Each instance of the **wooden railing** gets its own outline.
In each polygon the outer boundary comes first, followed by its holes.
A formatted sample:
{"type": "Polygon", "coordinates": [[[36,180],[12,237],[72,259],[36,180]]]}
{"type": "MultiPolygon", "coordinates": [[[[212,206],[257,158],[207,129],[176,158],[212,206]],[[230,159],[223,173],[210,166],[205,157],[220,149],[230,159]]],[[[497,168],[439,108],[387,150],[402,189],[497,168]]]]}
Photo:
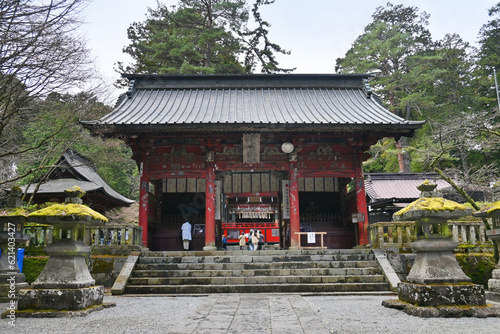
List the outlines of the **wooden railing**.
{"type": "MultiPolygon", "coordinates": [[[[370,224],[368,228],[372,248],[397,248],[405,246],[416,239],[415,222],[378,222],[380,223],[370,224]]],[[[485,233],[485,228],[482,222],[465,222],[451,221],[447,223],[452,233],[452,238],[461,245],[467,244],[473,246],[484,244],[487,240],[485,233]]]]}
{"type": "Polygon", "coordinates": [[[324,246],[324,242],[323,237],[328,233],[324,232],[295,232],[296,235],[298,235],[298,249],[325,249],[328,248],[324,246]],[[320,235],[320,246],[302,246],[301,241],[301,236],[303,235],[313,235],[314,237],[315,242],[313,243],[316,243],[316,235],[320,235]]]}

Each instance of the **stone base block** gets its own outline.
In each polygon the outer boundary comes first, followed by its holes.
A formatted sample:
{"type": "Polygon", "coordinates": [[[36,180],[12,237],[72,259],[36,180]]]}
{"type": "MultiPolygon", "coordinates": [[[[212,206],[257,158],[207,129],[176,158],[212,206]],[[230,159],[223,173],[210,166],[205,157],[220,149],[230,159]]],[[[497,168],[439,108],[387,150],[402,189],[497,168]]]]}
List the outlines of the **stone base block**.
{"type": "Polygon", "coordinates": [[[444,305],[448,306],[457,305],[482,306],[486,305],[486,300],[483,286],[469,283],[455,284],[420,284],[403,282],[398,285],[398,296],[400,300],[418,306],[440,306],[444,305]]]}
{"type": "Polygon", "coordinates": [[[21,289],[26,289],[30,286],[25,280],[25,275],[21,273],[15,272],[11,272],[7,273],[0,273],[0,303],[7,303],[13,300],[18,300],[18,294],[21,289]]]}
{"type": "MultiPolygon", "coordinates": [[[[500,269],[498,268],[495,268],[492,272],[492,279],[499,279],[500,281],[500,269]]],[[[498,267],[498,265],[496,266],[498,267]]]]}
{"type": "Polygon", "coordinates": [[[403,311],[409,315],[424,318],[442,317],[449,318],[471,317],[480,318],[494,317],[499,318],[500,316],[500,307],[488,305],[486,306],[416,306],[400,300],[392,299],[383,301],[382,304],[384,307],[397,309],[403,311]]]}
{"type": "Polygon", "coordinates": [[[500,303],[500,292],[490,291],[486,291],[485,294],[487,300],[492,301],[498,303],[500,303]]]}
{"type": "Polygon", "coordinates": [[[15,310],[11,312],[9,311],[4,312],[1,316],[2,319],[11,318],[9,317],[13,315],[20,318],[64,318],[83,317],[93,312],[102,310],[106,308],[115,307],[117,303],[105,303],[93,306],[83,310],[65,311],[48,311],[44,310],[24,311],[15,310]]]}
{"type": "Polygon", "coordinates": [[[500,293],[500,279],[489,279],[488,282],[488,290],[491,291],[495,292],[500,293]]]}
{"type": "Polygon", "coordinates": [[[91,286],[93,287],[74,289],[31,289],[19,290],[18,310],[50,310],[65,311],[86,309],[90,307],[102,304],[104,295],[104,286],[91,286]]]}

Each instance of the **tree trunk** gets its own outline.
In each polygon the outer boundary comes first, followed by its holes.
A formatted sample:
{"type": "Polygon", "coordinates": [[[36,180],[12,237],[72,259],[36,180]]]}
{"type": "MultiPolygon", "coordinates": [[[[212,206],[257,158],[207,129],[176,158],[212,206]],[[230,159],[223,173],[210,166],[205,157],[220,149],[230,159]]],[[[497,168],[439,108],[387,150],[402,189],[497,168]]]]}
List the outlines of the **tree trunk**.
{"type": "Polygon", "coordinates": [[[411,172],[411,164],[410,157],[408,152],[403,149],[408,146],[408,141],[407,137],[401,137],[397,143],[396,146],[397,146],[398,158],[400,173],[407,173],[411,172]]]}

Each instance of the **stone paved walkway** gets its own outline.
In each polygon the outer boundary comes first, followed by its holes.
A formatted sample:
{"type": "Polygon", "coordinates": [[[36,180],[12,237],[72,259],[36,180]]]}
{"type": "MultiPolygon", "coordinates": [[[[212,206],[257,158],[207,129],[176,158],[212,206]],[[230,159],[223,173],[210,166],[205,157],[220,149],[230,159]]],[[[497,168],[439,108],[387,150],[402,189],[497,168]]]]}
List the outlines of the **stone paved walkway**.
{"type": "MultiPolygon", "coordinates": [[[[0,334],[7,334],[81,334],[94,333],[117,334],[162,334],[166,333],[217,334],[231,334],[235,333],[256,334],[266,333],[277,334],[325,333],[340,334],[427,334],[431,333],[450,334],[473,334],[498,333],[500,328],[500,318],[420,318],[410,316],[401,311],[383,307],[382,301],[396,296],[364,294],[350,295],[309,295],[289,294],[215,294],[204,296],[104,296],[107,303],[116,303],[116,306],[92,313],[85,317],[67,318],[16,318],[15,323],[10,325],[8,319],[0,319],[0,334]]],[[[2,303],[0,307],[1,311],[7,310],[8,304],[2,303]]]]}
{"type": "Polygon", "coordinates": [[[188,334],[195,333],[200,334],[231,333],[254,333],[271,334],[290,333],[292,328],[294,333],[321,334],[331,333],[322,322],[320,316],[313,311],[306,300],[299,295],[250,295],[240,294],[236,295],[210,295],[199,305],[193,314],[172,329],[170,333],[175,334],[188,334]]]}

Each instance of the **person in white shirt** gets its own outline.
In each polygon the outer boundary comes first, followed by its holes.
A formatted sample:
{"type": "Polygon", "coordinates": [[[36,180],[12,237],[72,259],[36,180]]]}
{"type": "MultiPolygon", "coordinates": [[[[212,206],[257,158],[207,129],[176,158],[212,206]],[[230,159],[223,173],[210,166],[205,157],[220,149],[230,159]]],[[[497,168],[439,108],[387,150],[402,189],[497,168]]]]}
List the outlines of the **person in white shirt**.
{"type": "Polygon", "coordinates": [[[187,221],[182,225],[181,229],[182,233],[183,246],[184,250],[189,250],[189,244],[192,239],[191,230],[191,224],[187,221]]]}

